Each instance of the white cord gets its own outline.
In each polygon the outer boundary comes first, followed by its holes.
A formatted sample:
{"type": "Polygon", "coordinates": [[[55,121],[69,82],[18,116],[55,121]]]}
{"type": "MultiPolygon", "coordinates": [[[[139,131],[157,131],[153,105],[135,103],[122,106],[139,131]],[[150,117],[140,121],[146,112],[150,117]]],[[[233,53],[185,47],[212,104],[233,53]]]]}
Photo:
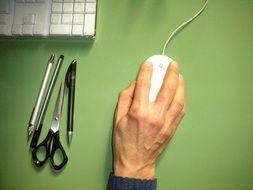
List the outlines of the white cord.
{"type": "Polygon", "coordinates": [[[205,0],[205,2],[203,6],[193,17],[186,21],[176,28],[168,38],[165,43],[162,50],[162,55],[166,54],[165,53],[165,50],[167,46],[172,39],[178,31],[179,31],[185,26],[191,22],[201,14],[206,7],[208,3],[208,0],[205,0]]]}

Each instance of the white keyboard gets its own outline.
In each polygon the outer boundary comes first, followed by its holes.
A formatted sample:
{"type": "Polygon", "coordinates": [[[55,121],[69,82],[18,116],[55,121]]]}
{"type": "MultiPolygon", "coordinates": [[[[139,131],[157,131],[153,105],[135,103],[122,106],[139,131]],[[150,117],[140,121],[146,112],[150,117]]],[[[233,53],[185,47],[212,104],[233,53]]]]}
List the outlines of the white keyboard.
{"type": "Polygon", "coordinates": [[[14,37],[21,36],[34,37],[73,37],[94,38],[96,31],[96,14],[97,0],[0,0],[0,38],[5,37],[14,37]]]}

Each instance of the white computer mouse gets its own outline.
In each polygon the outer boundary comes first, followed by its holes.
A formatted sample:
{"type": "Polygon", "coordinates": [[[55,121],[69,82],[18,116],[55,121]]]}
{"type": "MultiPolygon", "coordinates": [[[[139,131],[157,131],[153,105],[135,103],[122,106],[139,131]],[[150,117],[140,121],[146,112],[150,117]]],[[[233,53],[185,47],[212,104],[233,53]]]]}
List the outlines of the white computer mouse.
{"type": "Polygon", "coordinates": [[[162,85],[164,77],[166,73],[169,64],[174,60],[169,57],[164,55],[154,55],[145,60],[150,62],[152,62],[151,63],[153,67],[153,71],[151,79],[151,86],[149,96],[149,100],[150,102],[154,102],[156,99],[156,97],[162,85]]]}

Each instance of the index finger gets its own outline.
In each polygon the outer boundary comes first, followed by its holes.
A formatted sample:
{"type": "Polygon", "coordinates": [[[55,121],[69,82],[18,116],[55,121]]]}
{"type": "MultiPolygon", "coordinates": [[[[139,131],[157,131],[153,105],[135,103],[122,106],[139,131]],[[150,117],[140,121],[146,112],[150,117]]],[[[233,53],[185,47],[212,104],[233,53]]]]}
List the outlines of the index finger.
{"type": "Polygon", "coordinates": [[[135,92],[134,91],[133,107],[146,106],[147,106],[148,102],[149,93],[151,84],[152,69],[153,71],[152,65],[151,63],[146,61],[142,65],[137,78],[135,92]]]}

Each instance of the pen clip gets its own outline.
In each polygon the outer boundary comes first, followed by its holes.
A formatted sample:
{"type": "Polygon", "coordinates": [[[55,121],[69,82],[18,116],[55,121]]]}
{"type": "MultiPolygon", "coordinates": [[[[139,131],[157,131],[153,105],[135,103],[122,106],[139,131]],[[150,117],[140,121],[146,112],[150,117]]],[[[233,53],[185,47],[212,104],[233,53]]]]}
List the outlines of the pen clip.
{"type": "Polygon", "coordinates": [[[75,72],[74,69],[74,64],[75,64],[78,62],[74,59],[70,64],[65,75],[65,83],[67,88],[70,88],[71,82],[71,73],[74,72],[75,72]]]}
{"type": "Polygon", "coordinates": [[[70,76],[72,64],[70,64],[65,75],[65,83],[67,88],[71,87],[70,86],[70,78],[71,74],[70,76]]]}

